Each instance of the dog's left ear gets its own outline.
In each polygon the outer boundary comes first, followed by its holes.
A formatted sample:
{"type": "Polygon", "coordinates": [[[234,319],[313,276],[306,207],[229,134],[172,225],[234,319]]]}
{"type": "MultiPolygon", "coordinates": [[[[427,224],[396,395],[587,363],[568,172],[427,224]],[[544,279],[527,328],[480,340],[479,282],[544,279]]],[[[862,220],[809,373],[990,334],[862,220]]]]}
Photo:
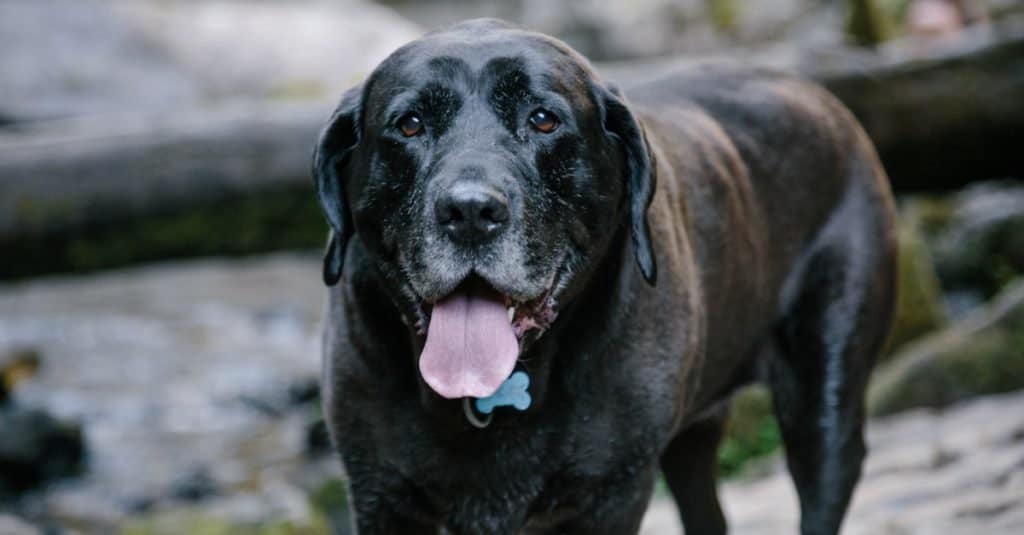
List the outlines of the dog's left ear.
{"type": "Polygon", "coordinates": [[[631,235],[636,260],[644,278],[649,285],[654,286],[657,278],[657,269],[650,232],[647,213],[656,189],[656,178],[651,153],[642,128],[629,109],[620,91],[611,84],[606,87],[598,86],[596,92],[599,102],[598,106],[601,114],[601,119],[605,132],[623,146],[627,162],[628,180],[627,186],[631,226],[631,235]]]}
{"type": "Polygon", "coordinates": [[[361,131],[361,115],[362,85],[346,92],[337,108],[322,131],[314,151],[312,172],[321,207],[331,227],[331,234],[324,254],[323,280],[329,286],[336,284],[341,276],[347,243],[353,232],[353,226],[344,195],[344,173],[349,157],[359,142],[361,131]]]}

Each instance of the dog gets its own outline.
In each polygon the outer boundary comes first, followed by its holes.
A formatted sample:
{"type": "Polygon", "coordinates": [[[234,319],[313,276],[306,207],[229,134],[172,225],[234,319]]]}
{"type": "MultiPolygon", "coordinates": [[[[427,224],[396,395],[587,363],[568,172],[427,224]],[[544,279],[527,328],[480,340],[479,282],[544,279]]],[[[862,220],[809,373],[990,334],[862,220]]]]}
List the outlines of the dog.
{"type": "Polygon", "coordinates": [[[675,499],[687,534],[724,534],[727,526],[716,495],[715,462],[730,394],[742,385],[761,380],[770,388],[792,478],[799,494],[802,535],[835,534],[839,529],[865,457],[863,395],[871,368],[888,332],[895,292],[894,206],[887,178],[869,139],[850,113],[822,88],[772,71],[703,66],[622,91],[602,80],[585,58],[557,39],[488,19],[464,22],[409,43],[384,60],[361,85],[346,92],[321,134],[312,161],[317,196],[331,228],[322,276],[329,287],[323,341],[323,401],[327,425],[347,475],[355,527],[360,534],[625,534],[637,532],[660,471],[675,499]]]}

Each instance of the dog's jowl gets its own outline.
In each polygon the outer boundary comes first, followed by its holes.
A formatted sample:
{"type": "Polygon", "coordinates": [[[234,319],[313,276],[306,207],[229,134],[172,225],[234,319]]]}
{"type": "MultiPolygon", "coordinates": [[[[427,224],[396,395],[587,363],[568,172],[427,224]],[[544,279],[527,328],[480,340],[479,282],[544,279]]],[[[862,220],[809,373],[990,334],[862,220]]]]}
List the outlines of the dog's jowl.
{"type": "Polygon", "coordinates": [[[894,291],[893,205],[887,181],[871,143],[846,109],[821,88],[778,73],[705,66],[620,90],[601,79],[585,59],[557,39],[482,19],[428,35],[392,53],[361,85],[347,92],[322,133],[313,161],[317,193],[332,230],[324,261],[324,279],[330,287],[324,337],[324,402],[331,434],[346,470],[356,526],[360,534],[635,534],[659,472],[665,474],[688,535],[726,532],[715,489],[715,454],[729,397],[741,385],[760,380],[770,387],[800,505],[803,535],[837,533],[865,456],[863,394],[871,366],[889,327],[894,291]]]}

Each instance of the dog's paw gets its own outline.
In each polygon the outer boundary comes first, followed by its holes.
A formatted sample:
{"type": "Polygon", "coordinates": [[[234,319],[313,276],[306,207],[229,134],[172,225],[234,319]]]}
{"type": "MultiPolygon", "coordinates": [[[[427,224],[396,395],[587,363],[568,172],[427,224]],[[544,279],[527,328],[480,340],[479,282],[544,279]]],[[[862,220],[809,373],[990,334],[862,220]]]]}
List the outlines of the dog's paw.
{"type": "Polygon", "coordinates": [[[511,406],[520,411],[526,410],[531,405],[531,398],[528,389],[530,383],[528,375],[522,371],[517,371],[505,380],[496,392],[489,397],[477,399],[475,403],[477,411],[483,414],[490,414],[496,407],[511,406]]]}

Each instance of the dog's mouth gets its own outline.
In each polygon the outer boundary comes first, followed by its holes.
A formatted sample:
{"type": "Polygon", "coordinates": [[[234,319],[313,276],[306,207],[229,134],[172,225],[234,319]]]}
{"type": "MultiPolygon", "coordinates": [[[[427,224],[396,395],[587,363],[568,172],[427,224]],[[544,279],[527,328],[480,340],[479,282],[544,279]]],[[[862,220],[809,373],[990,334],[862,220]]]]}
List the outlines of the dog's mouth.
{"type": "Polygon", "coordinates": [[[524,340],[533,339],[549,327],[557,315],[554,282],[538,297],[525,301],[518,301],[500,292],[481,278],[471,275],[449,294],[429,305],[424,303],[416,327],[417,333],[426,337],[418,367],[425,382],[442,397],[453,399],[468,397],[482,398],[493,395],[514,370],[524,340]]]}

